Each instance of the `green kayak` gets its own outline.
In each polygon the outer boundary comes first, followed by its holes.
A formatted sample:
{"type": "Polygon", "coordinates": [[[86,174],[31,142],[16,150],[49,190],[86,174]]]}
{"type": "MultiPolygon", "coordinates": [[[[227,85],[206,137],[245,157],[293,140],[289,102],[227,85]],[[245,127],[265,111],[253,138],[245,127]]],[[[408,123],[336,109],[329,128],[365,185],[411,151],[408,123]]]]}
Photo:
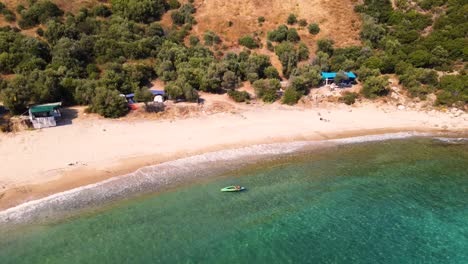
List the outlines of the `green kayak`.
{"type": "Polygon", "coordinates": [[[229,186],[224,188],[223,189],[222,187],[221,192],[237,192],[242,191],[247,189],[245,187],[237,186],[229,186]]]}

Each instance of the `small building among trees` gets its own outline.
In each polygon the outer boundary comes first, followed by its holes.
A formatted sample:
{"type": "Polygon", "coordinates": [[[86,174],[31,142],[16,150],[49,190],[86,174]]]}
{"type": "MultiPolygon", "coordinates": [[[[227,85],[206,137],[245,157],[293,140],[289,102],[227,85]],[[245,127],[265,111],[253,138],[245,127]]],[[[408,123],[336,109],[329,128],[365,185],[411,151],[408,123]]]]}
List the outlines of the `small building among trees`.
{"type": "Polygon", "coordinates": [[[29,118],[34,128],[37,129],[52,127],[56,127],[56,118],[62,117],[61,116],[60,108],[62,105],[61,101],[56,103],[53,103],[40,105],[36,105],[29,108],[29,118]]]}
{"type": "Polygon", "coordinates": [[[321,74],[322,78],[325,82],[325,85],[330,85],[328,84],[334,83],[339,86],[342,87],[348,86],[352,85],[357,77],[356,76],[353,72],[322,72],[321,74]]]}

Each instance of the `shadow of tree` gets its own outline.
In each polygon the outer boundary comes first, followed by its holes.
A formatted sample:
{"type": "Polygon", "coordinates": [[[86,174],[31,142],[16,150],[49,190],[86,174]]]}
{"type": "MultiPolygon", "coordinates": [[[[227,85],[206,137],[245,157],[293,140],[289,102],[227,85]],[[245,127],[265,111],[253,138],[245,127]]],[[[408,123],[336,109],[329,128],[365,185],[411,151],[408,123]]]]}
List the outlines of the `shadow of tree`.
{"type": "Polygon", "coordinates": [[[10,132],[11,130],[10,118],[9,111],[4,107],[0,105],[0,133],[3,132],[10,132]]]}
{"type": "Polygon", "coordinates": [[[64,108],[60,110],[62,115],[61,118],[57,119],[57,126],[70,125],[72,124],[74,119],[78,117],[78,111],[75,109],[70,109],[64,108]]]}

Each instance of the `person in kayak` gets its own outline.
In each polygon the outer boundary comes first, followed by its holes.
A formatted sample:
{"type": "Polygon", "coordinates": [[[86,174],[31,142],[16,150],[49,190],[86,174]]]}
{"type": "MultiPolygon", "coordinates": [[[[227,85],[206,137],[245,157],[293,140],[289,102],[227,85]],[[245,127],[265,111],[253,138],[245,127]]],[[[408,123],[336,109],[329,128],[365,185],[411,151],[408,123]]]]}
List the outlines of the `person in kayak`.
{"type": "Polygon", "coordinates": [[[239,190],[242,188],[239,186],[235,186],[236,189],[239,190]]]}

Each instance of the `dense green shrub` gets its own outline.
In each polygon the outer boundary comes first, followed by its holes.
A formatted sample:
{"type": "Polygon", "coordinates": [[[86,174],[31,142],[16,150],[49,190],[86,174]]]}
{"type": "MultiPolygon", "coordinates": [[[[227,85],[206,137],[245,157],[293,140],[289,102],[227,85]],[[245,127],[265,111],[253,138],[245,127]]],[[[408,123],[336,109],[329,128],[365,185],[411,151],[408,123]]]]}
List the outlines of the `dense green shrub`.
{"type": "Polygon", "coordinates": [[[306,44],[302,42],[300,42],[298,48],[298,57],[299,61],[301,61],[309,59],[310,53],[308,48],[306,44]]]}
{"type": "MultiPolygon", "coordinates": [[[[338,48],[334,50],[333,55],[328,61],[329,67],[331,71],[338,71],[342,70],[347,71],[352,71],[357,70],[358,66],[361,65],[368,55],[366,53],[362,48],[354,46],[343,48],[338,48]]],[[[317,54],[322,54],[323,57],[324,52],[320,52],[317,54]]]]}
{"type": "Polygon", "coordinates": [[[246,36],[244,36],[239,39],[239,45],[245,46],[246,47],[250,49],[254,49],[259,47],[259,45],[258,43],[252,36],[248,35],[246,36]]]}
{"type": "Polygon", "coordinates": [[[302,95],[302,93],[291,87],[288,87],[285,91],[282,98],[282,101],[281,101],[283,104],[292,105],[296,104],[301,97],[302,95]]]}
{"type": "Polygon", "coordinates": [[[129,109],[128,108],[127,102],[124,97],[120,96],[119,92],[115,90],[111,89],[107,89],[106,87],[98,87],[96,90],[96,94],[93,99],[90,107],[91,111],[99,114],[107,118],[117,118],[123,116],[127,114],[129,109]]]}
{"type": "Polygon", "coordinates": [[[2,90],[0,94],[0,98],[3,102],[4,106],[9,109],[12,114],[22,114],[26,109],[31,99],[32,93],[32,88],[26,77],[21,75],[17,75],[14,79],[9,82],[6,89],[2,90]]]}
{"type": "Polygon", "coordinates": [[[149,102],[153,101],[154,96],[153,95],[147,88],[143,87],[139,88],[137,88],[134,94],[134,98],[136,102],[143,102],[146,106],[149,102]]]}
{"type": "Polygon", "coordinates": [[[6,21],[9,22],[14,22],[16,19],[16,15],[11,10],[7,9],[7,8],[4,4],[0,2],[0,15],[2,15],[4,16],[6,21]]]}
{"type": "Polygon", "coordinates": [[[282,42],[275,47],[275,52],[279,59],[283,67],[283,72],[284,76],[289,77],[291,73],[297,66],[298,60],[299,60],[298,55],[296,49],[292,43],[288,42],[282,42]]]}
{"type": "Polygon", "coordinates": [[[175,43],[180,44],[184,43],[185,38],[189,35],[189,31],[191,30],[191,26],[190,24],[186,24],[179,28],[177,28],[173,27],[167,31],[166,38],[168,40],[175,43]]]}
{"type": "Polygon", "coordinates": [[[292,42],[298,42],[300,39],[300,37],[296,29],[292,28],[290,30],[289,28],[287,35],[287,39],[285,40],[292,42]]]}
{"type": "Polygon", "coordinates": [[[205,45],[211,46],[216,44],[220,44],[221,42],[221,38],[212,31],[206,31],[204,34],[204,39],[205,45]]]}
{"type": "Polygon", "coordinates": [[[34,38],[28,37],[18,33],[10,31],[2,32],[0,30],[0,73],[5,74],[9,74],[20,71],[18,67],[22,64],[23,68],[26,64],[36,63],[37,68],[43,69],[43,67],[50,59],[50,52],[47,44],[34,38]]]}
{"type": "Polygon", "coordinates": [[[468,104],[468,75],[445,75],[440,80],[440,86],[441,90],[437,93],[437,103],[440,104],[452,105],[458,102],[464,104],[468,104]]]}
{"type": "Polygon", "coordinates": [[[290,14],[287,19],[287,24],[292,25],[296,24],[297,22],[297,18],[294,14],[290,14]]]}
{"type": "Polygon", "coordinates": [[[165,0],[111,0],[112,8],[113,13],[117,14],[125,18],[139,22],[147,23],[159,20],[165,11],[165,0]]]}
{"type": "Polygon", "coordinates": [[[291,77],[291,86],[297,90],[302,92],[306,94],[310,88],[315,88],[319,86],[322,81],[321,72],[320,67],[306,64],[293,70],[291,77]]]}
{"type": "Polygon", "coordinates": [[[390,15],[393,10],[390,0],[364,0],[364,4],[355,6],[355,11],[358,12],[364,13],[372,17],[376,18],[379,23],[383,23],[387,21],[389,19],[390,15]]]}
{"type": "Polygon", "coordinates": [[[272,31],[268,32],[267,37],[269,41],[279,42],[288,41],[293,42],[297,42],[301,39],[296,29],[292,28],[289,28],[285,25],[280,25],[277,29],[272,31]]]}
{"type": "Polygon", "coordinates": [[[173,82],[168,82],[165,87],[165,92],[169,99],[173,100],[182,99],[184,98],[184,93],[181,87],[173,82]]]}
{"type": "Polygon", "coordinates": [[[418,3],[421,8],[425,10],[430,10],[430,9],[444,5],[447,1],[448,0],[424,0],[418,3]]]}
{"type": "Polygon", "coordinates": [[[273,52],[274,51],[274,47],[271,41],[269,39],[267,42],[267,48],[268,50],[273,52]]]}
{"type": "Polygon", "coordinates": [[[358,75],[358,79],[362,82],[366,81],[369,77],[376,77],[380,75],[381,74],[379,69],[374,69],[363,66],[357,71],[358,75]]]}
{"type": "Polygon", "coordinates": [[[174,24],[178,25],[189,24],[194,24],[195,22],[195,18],[191,15],[196,11],[193,5],[189,3],[190,4],[185,4],[177,10],[171,13],[171,17],[174,24]]]}
{"type": "Polygon", "coordinates": [[[326,53],[331,56],[332,55],[334,50],[333,45],[334,45],[334,41],[330,39],[320,39],[317,41],[318,51],[322,51],[322,52],[326,53]]]}
{"type": "Polygon", "coordinates": [[[338,71],[334,80],[335,83],[339,84],[343,82],[344,81],[348,81],[349,79],[349,78],[345,72],[341,71],[339,71],[339,73],[338,71]]]}
{"type": "Polygon", "coordinates": [[[94,80],[90,80],[82,79],[83,80],[78,80],[76,84],[75,83],[74,96],[74,102],[80,105],[90,105],[95,95],[95,92],[98,85],[98,82],[94,80]]]}
{"type": "Polygon", "coordinates": [[[109,89],[113,89],[125,94],[133,92],[140,87],[148,85],[150,81],[153,77],[154,72],[148,65],[138,64],[126,64],[122,65],[118,64],[112,64],[103,72],[100,81],[105,87],[109,89]]]}
{"type": "Polygon", "coordinates": [[[268,32],[267,36],[268,40],[276,42],[282,42],[286,40],[287,38],[289,29],[288,28],[286,25],[280,25],[277,29],[272,31],[268,32]]]}
{"type": "Polygon", "coordinates": [[[248,80],[253,83],[254,81],[259,79],[266,78],[265,71],[268,67],[272,66],[269,57],[265,55],[255,55],[257,54],[249,56],[246,61],[241,61],[239,64],[241,74],[244,78],[244,80],[248,80]],[[249,77],[250,74],[250,79],[249,77]]]}
{"type": "Polygon", "coordinates": [[[195,46],[199,44],[200,43],[200,39],[196,36],[190,36],[189,41],[189,42],[191,46],[195,46]]]}
{"type": "Polygon", "coordinates": [[[154,36],[163,37],[165,34],[164,28],[161,25],[161,24],[157,22],[153,22],[147,27],[146,31],[146,35],[150,37],[156,37],[154,36]]]}
{"type": "Polygon", "coordinates": [[[431,93],[432,91],[431,87],[423,85],[419,82],[415,81],[412,81],[405,86],[405,87],[408,91],[411,97],[418,97],[423,100],[424,100],[427,98],[427,94],[431,93]]]}
{"type": "Polygon", "coordinates": [[[306,19],[301,19],[298,21],[298,25],[301,27],[305,27],[309,24],[308,23],[306,19]]]}
{"type": "Polygon", "coordinates": [[[309,89],[309,86],[305,77],[300,75],[296,76],[292,76],[294,77],[290,78],[290,88],[292,88],[297,91],[299,91],[303,93],[307,93],[309,89]]]}
{"type": "Polygon", "coordinates": [[[233,99],[236,102],[245,102],[250,100],[250,96],[248,92],[244,91],[230,90],[228,92],[229,97],[233,99]]]}
{"type": "Polygon", "coordinates": [[[426,67],[431,65],[432,59],[432,55],[428,52],[424,50],[417,50],[409,54],[409,59],[408,57],[409,62],[413,64],[416,67],[426,67]]]}
{"type": "Polygon", "coordinates": [[[420,68],[414,68],[410,66],[404,69],[399,75],[400,82],[404,87],[408,89],[408,90],[412,96],[417,96],[424,99],[428,93],[432,92],[433,89],[438,86],[439,82],[437,72],[433,70],[420,68]]]}
{"type": "Polygon", "coordinates": [[[44,33],[44,37],[46,38],[48,42],[55,45],[61,38],[76,39],[78,39],[79,35],[79,31],[76,28],[68,26],[62,23],[51,20],[51,21],[47,22],[47,28],[44,33]]]}
{"type": "Polygon", "coordinates": [[[222,79],[221,86],[223,89],[230,90],[236,89],[239,85],[239,79],[237,75],[233,72],[229,70],[225,72],[224,73],[222,79]]]}
{"type": "Polygon", "coordinates": [[[422,14],[415,10],[411,10],[407,12],[402,12],[396,11],[392,12],[388,20],[388,24],[400,27],[404,27],[408,30],[412,30],[421,31],[432,24],[432,17],[428,14],[422,14]]]}
{"type": "Polygon", "coordinates": [[[353,92],[345,92],[339,100],[348,105],[350,105],[354,104],[359,95],[357,93],[353,92]]]}
{"type": "Polygon", "coordinates": [[[314,23],[310,24],[309,23],[308,29],[309,33],[313,35],[317,35],[320,31],[320,28],[318,24],[314,23]]]}
{"type": "Polygon", "coordinates": [[[314,66],[318,66],[319,67],[321,71],[329,71],[330,67],[330,57],[327,53],[320,51],[318,51],[312,63],[314,66]]]}
{"type": "Polygon", "coordinates": [[[364,66],[371,69],[376,69],[380,70],[382,67],[383,69],[384,63],[381,57],[382,56],[379,56],[375,55],[368,58],[364,61],[363,66],[364,66]]]}
{"type": "Polygon", "coordinates": [[[181,5],[179,1],[177,0],[171,0],[167,1],[167,2],[169,9],[176,9],[180,8],[181,5]]]}
{"type": "Polygon", "coordinates": [[[44,37],[44,30],[42,28],[38,28],[36,31],[36,34],[42,37],[43,35],[44,37]]]}
{"type": "Polygon", "coordinates": [[[370,77],[366,79],[367,80],[363,82],[363,87],[361,91],[362,94],[367,98],[374,98],[387,95],[389,91],[388,84],[388,79],[384,76],[379,76],[377,77],[370,77]]]}
{"type": "Polygon", "coordinates": [[[169,98],[170,99],[177,100],[182,99],[180,100],[185,100],[190,102],[194,102],[198,101],[199,97],[197,90],[192,87],[186,80],[185,78],[180,78],[174,82],[170,82],[166,84],[165,90],[169,98]]]}
{"type": "Polygon", "coordinates": [[[26,9],[24,5],[20,4],[18,4],[16,8],[16,12],[20,14],[22,11],[26,9]]]}
{"type": "Polygon", "coordinates": [[[278,71],[274,66],[269,66],[264,70],[264,74],[267,79],[276,79],[280,80],[281,79],[278,71]]]}
{"type": "Polygon", "coordinates": [[[185,18],[184,14],[179,11],[175,11],[171,13],[171,18],[174,24],[178,25],[182,25],[185,24],[185,18]]]}
{"type": "Polygon", "coordinates": [[[264,102],[271,103],[277,100],[277,92],[281,87],[280,81],[276,79],[261,79],[263,80],[258,80],[253,83],[253,85],[257,97],[262,99],[264,102]]]}
{"type": "Polygon", "coordinates": [[[361,39],[365,41],[368,41],[371,45],[376,46],[383,37],[385,36],[386,32],[385,28],[381,25],[377,23],[375,19],[371,18],[366,18],[363,22],[360,34],[361,39]]]}
{"type": "Polygon", "coordinates": [[[43,23],[47,22],[47,20],[56,18],[60,17],[65,13],[56,5],[48,0],[40,0],[31,5],[28,9],[22,11],[21,14],[22,17],[18,24],[21,28],[25,29],[30,28],[39,24],[39,23],[43,23]]]}
{"type": "Polygon", "coordinates": [[[104,5],[100,4],[102,5],[98,5],[92,8],[91,13],[95,16],[106,17],[110,17],[108,16],[112,15],[112,12],[108,6],[104,5]]]}

